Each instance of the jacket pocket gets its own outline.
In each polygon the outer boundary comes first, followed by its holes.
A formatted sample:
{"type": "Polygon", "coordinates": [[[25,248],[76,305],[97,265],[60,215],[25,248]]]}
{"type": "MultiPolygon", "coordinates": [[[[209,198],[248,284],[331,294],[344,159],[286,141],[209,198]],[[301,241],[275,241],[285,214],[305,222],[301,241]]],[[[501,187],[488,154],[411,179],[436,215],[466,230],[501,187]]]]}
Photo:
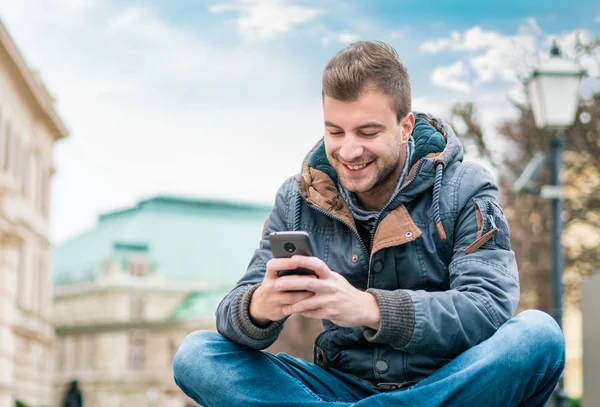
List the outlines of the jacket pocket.
{"type": "Polygon", "coordinates": [[[328,360],[326,354],[324,350],[321,346],[322,346],[321,341],[322,337],[327,334],[328,330],[325,330],[316,337],[314,341],[313,352],[313,363],[323,368],[328,368],[328,360]]]}
{"type": "Polygon", "coordinates": [[[510,234],[508,224],[501,207],[495,200],[491,199],[474,198],[475,210],[475,219],[477,223],[477,231],[476,240],[466,248],[464,249],[465,253],[470,254],[481,248],[486,249],[497,249],[510,250],[510,234]]]}
{"type": "Polygon", "coordinates": [[[364,337],[360,328],[346,328],[335,326],[333,328],[327,329],[317,336],[314,341],[313,354],[314,363],[324,368],[331,367],[346,372],[354,370],[351,365],[358,363],[354,358],[348,357],[348,352],[359,350],[361,354],[366,351],[369,345],[370,345],[364,337]]]}

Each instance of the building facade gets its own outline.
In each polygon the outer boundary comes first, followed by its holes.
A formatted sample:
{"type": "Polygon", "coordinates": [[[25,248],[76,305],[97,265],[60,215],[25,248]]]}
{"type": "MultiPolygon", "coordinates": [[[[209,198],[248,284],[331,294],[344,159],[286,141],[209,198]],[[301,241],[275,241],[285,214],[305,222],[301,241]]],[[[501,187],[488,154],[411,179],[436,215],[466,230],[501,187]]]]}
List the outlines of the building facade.
{"type": "Polygon", "coordinates": [[[18,400],[29,406],[51,406],[54,359],[54,331],[52,323],[52,306],[49,255],[50,248],[48,222],[50,181],[54,170],[52,156],[53,146],[56,141],[67,137],[67,131],[54,109],[54,102],[35,73],[29,69],[3,25],[0,22],[0,407],[13,407],[18,400]]]}
{"type": "Polygon", "coordinates": [[[118,283],[102,277],[93,284],[67,287],[56,291],[55,300],[55,313],[57,320],[58,347],[55,382],[55,405],[61,405],[67,385],[75,378],[79,381],[86,406],[110,407],[179,406],[195,405],[178,390],[173,381],[172,360],[179,345],[188,333],[200,329],[215,329],[213,311],[225,292],[219,289],[190,293],[190,286],[184,287],[169,283],[163,279],[146,276],[132,276],[127,269],[118,283]]]}
{"type": "Polygon", "coordinates": [[[78,379],[87,407],[138,407],[195,405],[180,392],[173,381],[172,361],[180,343],[187,334],[199,329],[215,329],[215,311],[219,302],[244,272],[261,235],[262,228],[271,208],[255,205],[245,205],[168,197],[156,197],[141,202],[132,208],[101,215],[95,228],[62,244],[53,251],[54,310],[56,331],[58,337],[54,400],[58,406],[69,382],[78,379]]]}

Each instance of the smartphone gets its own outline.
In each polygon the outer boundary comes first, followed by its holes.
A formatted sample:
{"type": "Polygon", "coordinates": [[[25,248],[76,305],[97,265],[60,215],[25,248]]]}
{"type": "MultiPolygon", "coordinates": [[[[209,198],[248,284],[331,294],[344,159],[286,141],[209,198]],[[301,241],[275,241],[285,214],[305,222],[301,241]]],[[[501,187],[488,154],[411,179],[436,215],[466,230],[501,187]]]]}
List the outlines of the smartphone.
{"type": "MultiPolygon", "coordinates": [[[[308,233],[301,231],[288,231],[284,232],[273,232],[269,234],[269,239],[273,255],[276,258],[290,258],[294,255],[313,256],[313,252],[308,233]]],[[[316,275],[316,273],[312,270],[301,268],[290,270],[281,270],[277,273],[279,277],[290,275],[316,275]]]]}

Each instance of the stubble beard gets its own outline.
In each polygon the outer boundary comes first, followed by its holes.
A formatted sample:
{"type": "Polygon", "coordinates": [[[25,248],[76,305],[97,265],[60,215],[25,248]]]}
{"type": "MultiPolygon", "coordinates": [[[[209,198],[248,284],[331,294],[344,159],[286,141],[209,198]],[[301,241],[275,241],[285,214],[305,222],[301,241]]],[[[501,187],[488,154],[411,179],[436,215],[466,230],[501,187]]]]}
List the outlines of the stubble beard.
{"type": "MultiPolygon", "coordinates": [[[[348,182],[343,182],[345,181],[344,177],[340,177],[340,182],[345,189],[353,193],[365,193],[363,194],[377,193],[377,190],[388,182],[394,177],[400,164],[400,156],[398,156],[389,166],[377,169],[376,170],[375,179],[367,184],[363,187],[359,187],[358,185],[348,185],[348,182]]],[[[372,165],[376,165],[377,159],[371,164],[372,165]]],[[[343,166],[343,164],[338,161],[339,166],[343,166]]],[[[350,181],[350,184],[355,184],[354,182],[350,181]]]]}

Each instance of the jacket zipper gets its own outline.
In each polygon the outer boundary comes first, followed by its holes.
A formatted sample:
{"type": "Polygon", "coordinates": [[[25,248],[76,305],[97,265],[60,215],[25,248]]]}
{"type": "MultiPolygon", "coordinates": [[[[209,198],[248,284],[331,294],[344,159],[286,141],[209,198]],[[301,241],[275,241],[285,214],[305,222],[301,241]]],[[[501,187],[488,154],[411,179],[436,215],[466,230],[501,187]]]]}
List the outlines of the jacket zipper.
{"type": "Polygon", "coordinates": [[[487,214],[488,220],[490,224],[490,230],[491,230],[498,227],[497,226],[495,223],[494,217],[493,216],[494,212],[493,205],[491,201],[487,201],[487,214]]]}
{"type": "MultiPolygon", "coordinates": [[[[368,260],[368,276],[370,275],[371,263],[371,259],[367,249],[360,236],[356,230],[347,222],[333,215],[317,206],[311,204],[310,207],[327,216],[342,223],[348,227],[354,234],[357,238],[365,255],[368,260]]],[[[369,281],[367,281],[367,289],[369,285],[369,281]]]]}
{"type": "MultiPolygon", "coordinates": [[[[364,254],[365,254],[368,261],[367,280],[367,284],[366,288],[368,289],[370,285],[371,273],[371,256],[357,231],[347,222],[337,217],[317,206],[311,204],[310,207],[327,216],[344,224],[352,231],[359,241],[364,254]]],[[[418,166],[413,177],[406,182],[394,196],[393,196],[379,213],[378,219],[374,229],[375,232],[379,224],[380,216],[400,193],[412,183],[422,166],[424,160],[420,159],[422,160],[417,164],[418,166]]],[[[375,233],[371,233],[371,247],[373,247],[375,233]]]]}
{"type": "MultiPolygon", "coordinates": [[[[417,168],[412,178],[407,181],[392,197],[379,213],[375,226],[371,235],[371,247],[373,247],[375,233],[380,222],[381,215],[397,197],[400,193],[412,183],[421,168],[423,162],[422,158],[418,164],[417,163],[417,168]]],[[[367,288],[369,288],[371,275],[370,274],[371,269],[370,264],[371,260],[369,257],[369,271],[368,275],[367,288]]]]}

